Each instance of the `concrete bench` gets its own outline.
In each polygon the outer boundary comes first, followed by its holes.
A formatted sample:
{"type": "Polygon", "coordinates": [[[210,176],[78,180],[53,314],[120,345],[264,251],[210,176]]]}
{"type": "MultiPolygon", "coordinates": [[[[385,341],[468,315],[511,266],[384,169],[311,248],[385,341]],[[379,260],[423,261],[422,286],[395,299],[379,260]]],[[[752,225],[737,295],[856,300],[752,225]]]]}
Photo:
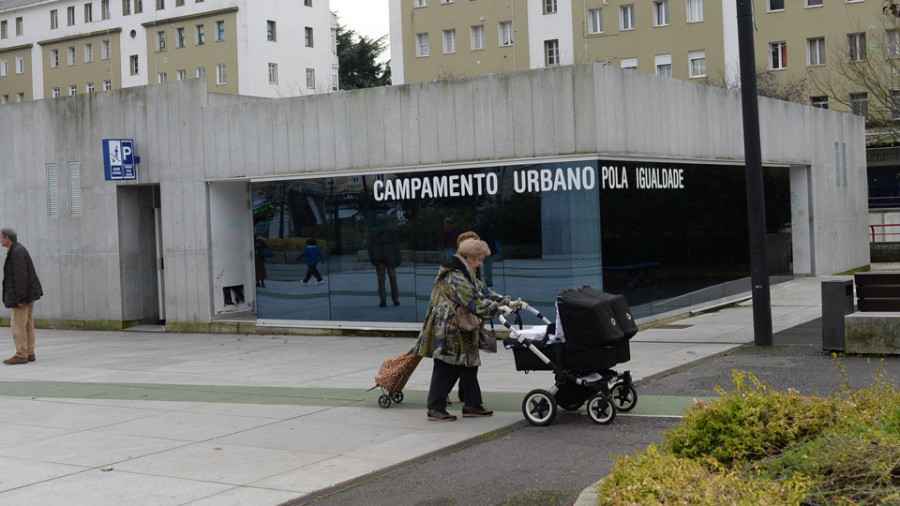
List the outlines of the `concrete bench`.
{"type": "Polygon", "coordinates": [[[857,303],[857,311],[844,317],[844,326],[846,339],[845,348],[846,353],[863,354],[900,354],[900,271],[880,271],[854,274],[854,280],[857,303]]]}

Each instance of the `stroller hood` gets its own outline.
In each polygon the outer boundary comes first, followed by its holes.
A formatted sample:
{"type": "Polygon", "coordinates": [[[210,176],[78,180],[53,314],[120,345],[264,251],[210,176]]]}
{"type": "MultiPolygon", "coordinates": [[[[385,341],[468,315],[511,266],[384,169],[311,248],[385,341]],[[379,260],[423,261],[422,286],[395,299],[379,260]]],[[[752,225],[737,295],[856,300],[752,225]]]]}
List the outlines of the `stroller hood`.
{"type": "Polygon", "coordinates": [[[637,332],[623,296],[610,294],[596,290],[587,285],[577,290],[571,289],[564,290],[557,296],[557,308],[567,347],[571,350],[615,345],[625,341],[637,332]]]}

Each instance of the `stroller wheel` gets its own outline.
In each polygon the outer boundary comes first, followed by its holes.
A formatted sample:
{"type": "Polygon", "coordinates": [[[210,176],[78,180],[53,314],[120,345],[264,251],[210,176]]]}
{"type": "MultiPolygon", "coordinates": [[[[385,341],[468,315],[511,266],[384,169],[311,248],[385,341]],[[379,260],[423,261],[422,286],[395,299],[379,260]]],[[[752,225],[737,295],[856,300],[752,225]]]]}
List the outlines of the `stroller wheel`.
{"type": "Polygon", "coordinates": [[[605,396],[601,394],[599,394],[590,398],[587,405],[587,413],[593,422],[603,425],[611,423],[615,419],[616,413],[615,405],[605,396]]]}
{"type": "Polygon", "coordinates": [[[627,412],[633,409],[637,402],[638,395],[634,386],[626,387],[624,382],[619,381],[614,384],[611,390],[611,398],[618,411],[627,412]]]}
{"type": "Polygon", "coordinates": [[[398,391],[391,394],[391,399],[394,403],[398,403],[398,404],[402,402],[404,398],[404,395],[402,391],[398,391]]]}
{"type": "Polygon", "coordinates": [[[548,391],[541,389],[535,389],[528,393],[523,401],[522,408],[523,415],[530,424],[537,426],[547,426],[553,421],[557,413],[557,405],[554,396],[548,391]]]}
{"type": "Polygon", "coordinates": [[[382,408],[389,408],[391,404],[391,400],[390,396],[386,394],[382,394],[378,399],[378,405],[382,408]]]}

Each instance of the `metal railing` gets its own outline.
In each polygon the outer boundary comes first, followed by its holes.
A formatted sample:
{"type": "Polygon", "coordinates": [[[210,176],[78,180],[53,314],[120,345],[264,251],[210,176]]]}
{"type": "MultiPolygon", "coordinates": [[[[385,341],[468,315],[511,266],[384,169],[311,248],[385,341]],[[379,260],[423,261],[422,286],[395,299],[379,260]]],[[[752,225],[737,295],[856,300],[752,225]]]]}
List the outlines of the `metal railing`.
{"type": "Polygon", "coordinates": [[[876,236],[881,238],[882,242],[887,242],[887,236],[891,236],[900,235],[900,222],[895,224],[875,224],[869,225],[871,236],[871,242],[876,242],[876,236]],[[889,231],[885,229],[888,227],[897,227],[896,231],[889,231]]]}

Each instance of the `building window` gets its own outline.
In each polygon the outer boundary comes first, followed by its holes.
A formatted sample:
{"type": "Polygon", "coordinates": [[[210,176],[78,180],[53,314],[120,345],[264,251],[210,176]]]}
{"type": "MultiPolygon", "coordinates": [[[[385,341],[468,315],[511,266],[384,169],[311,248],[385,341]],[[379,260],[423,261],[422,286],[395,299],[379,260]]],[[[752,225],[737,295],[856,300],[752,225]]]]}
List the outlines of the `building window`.
{"type": "Polygon", "coordinates": [[[275,63],[268,63],[268,82],[271,84],[278,84],[278,65],[275,63]]]}
{"type": "Polygon", "coordinates": [[[176,79],[179,81],[185,80],[187,79],[186,74],[186,70],[182,69],[180,69],[176,71],[176,79]]]}
{"type": "Polygon", "coordinates": [[[156,47],[157,51],[166,51],[166,31],[158,31],[156,34],[156,38],[157,42],[156,47]]]}
{"type": "Polygon", "coordinates": [[[543,0],[544,7],[543,14],[553,14],[557,13],[557,0],[543,0]]]}
{"type": "Polygon", "coordinates": [[[887,29],[885,32],[885,53],[887,58],[900,58],[900,32],[896,29],[887,29]]]}
{"type": "Polygon", "coordinates": [[[555,66],[560,64],[559,47],[558,39],[551,40],[544,41],[545,66],[555,66]]]}
{"type": "Polygon", "coordinates": [[[770,62],[770,70],[774,70],[787,68],[787,49],[786,42],[782,41],[769,44],[770,62]]]}
{"type": "Polygon", "coordinates": [[[632,4],[620,6],[620,30],[630,30],[635,28],[634,9],[634,5],[632,4]]]}
{"type": "Polygon", "coordinates": [[[266,36],[268,41],[276,41],[276,22],[268,19],[267,24],[267,29],[266,36]]]}
{"type": "Polygon", "coordinates": [[[175,29],[176,35],[176,48],[184,48],[186,43],[185,32],[185,27],[179,27],[175,29]]]}
{"type": "Polygon", "coordinates": [[[57,29],[58,27],[58,12],[55,8],[50,11],[50,28],[53,29],[57,29]]]}
{"type": "Polygon", "coordinates": [[[101,0],[101,20],[108,20],[111,18],[110,1],[108,0],[101,0]]]}
{"type": "Polygon", "coordinates": [[[687,0],[687,22],[699,22],[703,21],[703,0],[687,0]]]}
{"type": "Polygon", "coordinates": [[[512,21],[505,21],[499,23],[499,44],[501,47],[506,46],[512,46],[514,42],[513,41],[513,25],[512,21]]]}
{"type": "Polygon", "coordinates": [[[892,120],[900,120],[900,89],[893,89],[890,93],[889,103],[890,107],[891,117],[892,120]]]}
{"type": "Polygon", "coordinates": [[[689,63],[689,72],[691,78],[698,78],[706,76],[706,62],[705,51],[701,50],[696,51],[691,51],[688,53],[689,63]]]}
{"type": "Polygon", "coordinates": [[[73,6],[69,6],[71,7],[67,7],[67,26],[74,26],[75,24],[75,7],[73,6]]]}
{"type": "Polygon", "coordinates": [[[216,22],[216,41],[225,41],[225,22],[221,20],[216,22]]]}
{"type": "Polygon", "coordinates": [[[332,66],[331,79],[332,91],[338,91],[339,87],[339,68],[336,66],[332,66]]]}
{"type": "Polygon", "coordinates": [[[441,0],[441,3],[444,4],[450,4],[454,3],[454,0],[441,0]]]}
{"type": "Polygon", "coordinates": [[[21,103],[25,101],[25,98],[24,93],[20,92],[16,96],[18,104],[19,103],[21,103]]]}
{"type": "Polygon", "coordinates": [[[123,16],[126,16],[131,14],[131,0],[122,0],[122,6],[123,16]]]}
{"type": "Polygon", "coordinates": [[[159,72],[157,76],[157,79],[158,83],[163,83],[167,82],[167,73],[165,72],[159,72]]]}
{"type": "Polygon", "coordinates": [[[592,9],[588,11],[588,30],[589,34],[598,34],[603,32],[603,8],[597,9],[592,9]]]}
{"type": "Polygon", "coordinates": [[[108,40],[101,40],[101,59],[105,60],[110,58],[111,54],[110,41],[108,40]]]}
{"type": "MultiPolygon", "coordinates": [[[[304,6],[311,7],[313,6],[313,0],[304,0],[304,6]]],[[[201,1],[203,0],[199,0],[197,1],[201,1]]]]}
{"type": "Polygon", "coordinates": [[[59,87],[54,87],[52,88],[51,97],[54,98],[58,98],[61,96],[60,89],[59,87]]]}
{"type": "Polygon", "coordinates": [[[304,38],[306,47],[314,47],[314,35],[312,27],[304,27],[304,38]]]}
{"type": "Polygon", "coordinates": [[[53,68],[57,68],[59,65],[59,54],[58,49],[51,49],[50,54],[50,67],[53,68]]]}
{"type": "Polygon", "coordinates": [[[157,10],[161,10],[165,9],[165,0],[156,0],[156,8],[157,10]]]}
{"type": "Polygon", "coordinates": [[[103,91],[108,91],[112,90],[112,85],[111,80],[104,80],[103,83],[103,91]]]}
{"type": "Polygon", "coordinates": [[[808,66],[818,66],[825,65],[826,61],[826,54],[825,39],[822,37],[817,38],[807,39],[808,66]]]}
{"type": "Polygon", "coordinates": [[[828,96],[814,96],[810,98],[810,106],[823,109],[829,109],[828,100],[828,96]]]}
{"type": "Polygon", "coordinates": [[[336,29],[332,28],[330,31],[331,37],[331,49],[332,55],[336,55],[337,53],[337,36],[336,29]]]}
{"type": "Polygon", "coordinates": [[[23,56],[17,56],[15,57],[16,65],[16,73],[19,74],[23,74],[25,71],[25,61],[23,56]]]}
{"type": "Polygon", "coordinates": [[[185,1],[183,0],[175,0],[175,6],[183,6],[185,5],[185,1]]]}
{"type": "Polygon", "coordinates": [[[484,29],[483,25],[479,25],[470,27],[471,43],[471,50],[480,50],[484,49],[484,29]]]}
{"type": "Polygon", "coordinates": [[[195,72],[196,78],[201,79],[205,78],[206,74],[205,67],[197,67],[195,72]]]}
{"type": "Polygon", "coordinates": [[[426,57],[430,55],[429,37],[429,33],[420,33],[416,35],[416,53],[417,57],[426,57]]]}
{"type": "Polygon", "coordinates": [[[5,94],[1,96],[0,97],[0,105],[7,105],[9,102],[9,95],[5,94]]]}
{"type": "Polygon", "coordinates": [[[454,53],[456,52],[456,32],[454,28],[449,30],[443,30],[443,51],[445,54],[454,53]]]}
{"type": "Polygon", "coordinates": [[[196,25],[195,36],[195,45],[205,45],[205,28],[203,24],[199,24],[201,25],[196,25]]]}
{"type": "Polygon", "coordinates": [[[5,59],[0,59],[0,77],[4,77],[8,75],[9,74],[9,70],[8,59],[4,58],[5,59]]]}
{"type": "Polygon", "coordinates": [[[672,77],[672,71],[671,54],[666,54],[662,55],[655,55],[655,63],[656,75],[663,77],[672,77]]]}
{"type": "Polygon", "coordinates": [[[129,62],[130,62],[129,66],[131,75],[139,75],[139,59],[138,55],[131,55],[129,62]]]}
{"type": "Polygon", "coordinates": [[[95,87],[93,83],[91,82],[90,82],[86,84],[86,93],[91,94],[93,94],[95,91],[95,87]]]}
{"type": "Polygon", "coordinates": [[[861,61],[866,59],[866,37],[864,32],[847,34],[848,46],[848,57],[849,61],[861,61]]]}
{"type": "Polygon", "coordinates": [[[84,61],[87,62],[92,62],[93,60],[93,47],[91,43],[88,43],[84,44],[84,61]]]}
{"type": "Polygon", "coordinates": [[[4,20],[0,21],[0,38],[4,39],[9,37],[8,36],[8,22],[7,20],[4,20]]]}
{"type": "Polygon", "coordinates": [[[621,61],[620,68],[630,70],[637,70],[637,58],[623,58],[621,61]]]}
{"type": "Polygon", "coordinates": [[[226,84],[226,68],[225,64],[218,64],[216,67],[216,85],[222,85],[226,84]]]}
{"type": "Polygon", "coordinates": [[[427,0],[415,0],[414,3],[414,8],[418,8],[427,7],[427,0]]]}
{"type": "Polygon", "coordinates": [[[821,7],[823,4],[823,0],[806,0],[806,7],[821,7]]]}
{"type": "Polygon", "coordinates": [[[75,96],[77,93],[77,85],[72,84],[74,85],[69,85],[69,93],[68,91],[69,96],[75,96]]]}
{"type": "Polygon", "coordinates": [[[24,33],[24,22],[22,17],[17,17],[15,21],[16,32],[16,36],[22,36],[24,33]]]}
{"type": "Polygon", "coordinates": [[[89,2],[84,5],[84,23],[88,23],[93,21],[92,10],[92,3],[89,2]]]}
{"type": "Polygon", "coordinates": [[[68,47],[67,50],[67,56],[68,54],[67,61],[69,66],[75,65],[76,63],[76,48],[74,47],[68,47]]]}
{"type": "Polygon", "coordinates": [[[658,0],[653,2],[653,12],[654,26],[664,26],[669,25],[669,7],[668,0],[658,0]]]}
{"type": "Polygon", "coordinates": [[[867,118],[868,114],[868,102],[867,93],[863,92],[861,93],[850,93],[849,98],[850,108],[852,113],[867,118]]]}
{"type": "Polygon", "coordinates": [[[767,5],[768,11],[784,11],[784,0],[767,0],[767,5]]]}
{"type": "Polygon", "coordinates": [[[312,68],[306,68],[306,86],[311,89],[315,89],[316,85],[315,74],[315,70],[312,68]]]}
{"type": "Polygon", "coordinates": [[[143,0],[134,0],[134,11],[137,15],[137,13],[142,13],[143,11],[143,0]]]}

